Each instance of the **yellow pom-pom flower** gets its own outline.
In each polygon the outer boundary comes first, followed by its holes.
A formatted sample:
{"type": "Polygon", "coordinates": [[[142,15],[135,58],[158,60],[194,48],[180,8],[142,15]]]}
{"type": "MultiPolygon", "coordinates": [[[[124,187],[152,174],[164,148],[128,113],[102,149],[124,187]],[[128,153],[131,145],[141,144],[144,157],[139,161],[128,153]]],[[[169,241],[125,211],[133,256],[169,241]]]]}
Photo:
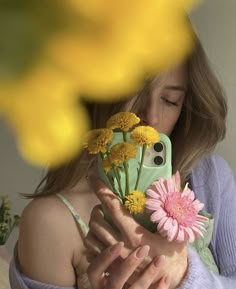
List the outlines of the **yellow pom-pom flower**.
{"type": "Polygon", "coordinates": [[[113,130],[114,129],[120,129],[126,132],[130,130],[132,127],[140,122],[140,118],[135,115],[134,113],[128,112],[120,112],[110,117],[107,122],[107,127],[113,130]]]}
{"type": "Polygon", "coordinates": [[[137,147],[134,145],[129,143],[123,142],[121,143],[119,143],[113,146],[110,151],[110,159],[113,164],[117,166],[118,165],[132,158],[135,158],[137,153],[137,147]]]}
{"type": "Polygon", "coordinates": [[[144,211],[146,200],[145,194],[142,192],[137,190],[133,190],[126,198],[126,200],[124,204],[125,208],[130,211],[130,212],[135,214],[139,213],[143,213],[144,211]]]}
{"type": "Polygon", "coordinates": [[[147,145],[147,147],[151,147],[151,145],[155,143],[160,141],[160,136],[158,132],[155,128],[148,126],[137,126],[131,133],[131,138],[134,142],[136,144],[140,146],[147,145]]]}
{"type": "Polygon", "coordinates": [[[87,148],[90,154],[96,154],[100,152],[105,153],[107,150],[107,145],[111,143],[112,141],[113,135],[113,131],[109,129],[105,128],[106,129],[95,129],[88,132],[85,138],[86,140],[84,143],[84,148],[87,148]]]}

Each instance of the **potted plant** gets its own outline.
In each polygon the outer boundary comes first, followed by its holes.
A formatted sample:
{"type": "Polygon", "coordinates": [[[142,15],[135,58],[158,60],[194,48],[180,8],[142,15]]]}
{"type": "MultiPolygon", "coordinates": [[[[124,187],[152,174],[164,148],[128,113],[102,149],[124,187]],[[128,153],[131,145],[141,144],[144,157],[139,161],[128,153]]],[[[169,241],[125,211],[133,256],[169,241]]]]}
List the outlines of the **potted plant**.
{"type": "Polygon", "coordinates": [[[8,196],[3,196],[1,197],[0,216],[0,255],[4,260],[9,261],[10,257],[8,253],[5,245],[13,229],[19,225],[20,216],[16,215],[12,216],[11,211],[10,204],[8,196]]]}

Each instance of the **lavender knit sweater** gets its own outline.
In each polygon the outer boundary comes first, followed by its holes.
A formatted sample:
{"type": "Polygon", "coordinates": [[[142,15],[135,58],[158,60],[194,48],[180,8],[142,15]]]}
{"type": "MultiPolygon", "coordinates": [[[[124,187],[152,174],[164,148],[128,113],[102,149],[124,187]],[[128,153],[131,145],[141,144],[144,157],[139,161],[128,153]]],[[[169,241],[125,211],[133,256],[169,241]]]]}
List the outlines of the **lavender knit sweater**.
{"type": "MultiPolygon", "coordinates": [[[[210,248],[214,257],[220,273],[220,276],[208,271],[208,270],[202,262],[197,254],[193,249],[189,248],[189,258],[188,256],[189,265],[187,274],[185,278],[178,288],[179,289],[236,289],[236,187],[234,177],[231,170],[225,161],[217,155],[213,155],[201,161],[197,167],[193,170],[192,175],[191,184],[197,198],[206,205],[204,210],[212,214],[215,220],[213,235],[210,248]]],[[[61,289],[66,288],[42,283],[28,278],[21,273],[16,260],[12,260],[10,268],[10,283],[12,289],[61,289]]]]}

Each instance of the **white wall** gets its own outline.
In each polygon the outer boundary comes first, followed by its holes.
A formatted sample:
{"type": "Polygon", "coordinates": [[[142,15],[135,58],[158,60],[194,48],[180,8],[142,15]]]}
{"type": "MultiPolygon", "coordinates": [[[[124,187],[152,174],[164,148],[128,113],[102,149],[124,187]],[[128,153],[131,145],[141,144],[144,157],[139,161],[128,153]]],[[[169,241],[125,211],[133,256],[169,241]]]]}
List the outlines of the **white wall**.
{"type": "Polygon", "coordinates": [[[193,13],[192,20],[197,30],[204,47],[208,55],[224,86],[228,99],[229,111],[227,125],[227,132],[226,139],[218,146],[217,151],[224,156],[231,166],[236,174],[236,156],[235,152],[236,144],[236,115],[235,111],[236,105],[236,96],[235,98],[236,90],[236,34],[235,30],[236,26],[236,0],[228,0],[224,1],[220,0],[205,0],[201,6],[193,13]]]}
{"type": "MultiPolygon", "coordinates": [[[[20,214],[25,205],[26,205],[28,201],[17,193],[32,193],[41,178],[42,173],[41,170],[35,168],[30,166],[25,162],[20,157],[16,148],[15,141],[11,133],[7,127],[0,118],[0,196],[7,194],[9,195],[12,207],[14,214],[20,214]]],[[[17,238],[18,231],[16,228],[13,233],[10,237],[8,243],[7,241],[7,246],[10,252],[12,252],[14,244],[17,238]]]]}
{"type": "MultiPolygon", "coordinates": [[[[196,10],[192,16],[193,23],[197,27],[201,39],[205,48],[225,87],[228,97],[229,108],[228,129],[226,140],[218,147],[218,151],[227,159],[236,174],[236,155],[234,151],[236,144],[235,138],[236,134],[236,115],[233,111],[236,106],[236,100],[235,96],[236,90],[236,39],[234,30],[236,26],[235,14],[236,14],[236,0],[205,0],[204,4],[196,10]]],[[[0,118],[0,196],[6,193],[10,194],[13,208],[16,213],[20,213],[27,202],[18,196],[17,192],[24,192],[31,193],[41,178],[41,170],[31,167],[22,160],[18,154],[15,145],[13,137],[0,118]]],[[[15,231],[7,245],[11,252],[17,236],[17,231],[15,231]]]]}

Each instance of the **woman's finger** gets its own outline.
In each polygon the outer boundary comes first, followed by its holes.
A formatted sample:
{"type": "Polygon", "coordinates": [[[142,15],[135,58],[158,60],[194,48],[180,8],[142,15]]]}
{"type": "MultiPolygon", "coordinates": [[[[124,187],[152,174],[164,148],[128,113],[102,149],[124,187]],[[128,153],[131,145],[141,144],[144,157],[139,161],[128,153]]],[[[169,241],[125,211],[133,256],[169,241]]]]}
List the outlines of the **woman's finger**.
{"type": "Polygon", "coordinates": [[[105,184],[96,177],[95,178],[92,174],[89,178],[90,179],[90,183],[95,193],[105,207],[108,213],[109,214],[119,230],[129,235],[130,231],[136,232],[136,227],[139,226],[138,224],[133,218],[130,213],[126,210],[117,197],[105,184]]]}
{"type": "Polygon", "coordinates": [[[112,263],[119,255],[122,248],[124,244],[123,242],[119,242],[119,243],[104,250],[89,266],[87,270],[88,278],[91,284],[93,289],[103,289],[106,280],[105,279],[105,273],[107,269],[112,263]]]}
{"type": "MultiPolygon", "coordinates": [[[[130,289],[139,289],[148,288],[152,285],[151,284],[155,283],[160,280],[161,277],[163,276],[162,269],[165,263],[165,258],[164,256],[160,256],[155,258],[154,259],[143,271],[135,281],[136,282],[132,282],[132,287],[131,285],[130,289]]],[[[127,282],[130,283],[131,279],[127,282]]]]}
{"type": "Polygon", "coordinates": [[[96,237],[98,239],[104,244],[107,246],[110,246],[115,244],[120,241],[120,234],[110,226],[108,222],[104,219],[104,215],[102,211],[100,206],[96,206],[92,211],[90,220],[89,225],[90,230],[96,237]]]}
{"type": "Polygon", "coordinates": [[[106,246],[99,240],[96,237],[91,231],[89,231],[85,239],[84,244],[85,246],[89,252],[90,253],[96,256],[97,255],[101,253],[107,246],[106,246]]]}
{"type": "Polygon", "coordinates": [[[133,252],[120,264],[118,268],[114,268],[110,271],[110,275],[108,279],[107,280],[107,285],[106,283],[107,288],[121,289],[139,265],[148,254],[150,247],[146,245],[138,248],[133,252]]]}
{"type": "Polygon", "coordinates": [[[154,289],[168,289],[170,288],[171,280],[169,276],[168,275],[164,275],[166,276],[163,276],[157,286],[157,287],[152,288],[154,289]]]}

